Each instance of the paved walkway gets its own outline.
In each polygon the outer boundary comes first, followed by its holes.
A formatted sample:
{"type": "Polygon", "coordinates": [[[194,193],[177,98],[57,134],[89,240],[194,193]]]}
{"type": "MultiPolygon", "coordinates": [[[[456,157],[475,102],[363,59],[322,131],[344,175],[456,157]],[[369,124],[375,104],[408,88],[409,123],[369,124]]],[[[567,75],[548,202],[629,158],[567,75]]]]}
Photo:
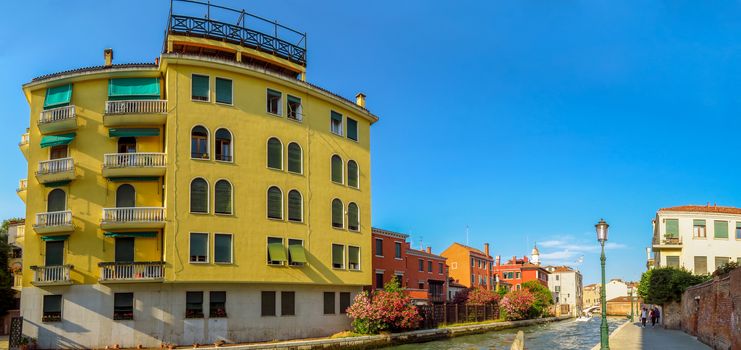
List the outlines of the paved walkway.
{"type": "Polygon", "coordinates": [[[618,329],[610,336],[610,350],[659,350],[668,349],[677,350],[712,349],[700,342],[693,337],[679,330],[668,330],[658,327],[652,329],[649,325],[645,328],[640,327],[640,323],[636,323],[632,324],[628,323],[618,329]]]}

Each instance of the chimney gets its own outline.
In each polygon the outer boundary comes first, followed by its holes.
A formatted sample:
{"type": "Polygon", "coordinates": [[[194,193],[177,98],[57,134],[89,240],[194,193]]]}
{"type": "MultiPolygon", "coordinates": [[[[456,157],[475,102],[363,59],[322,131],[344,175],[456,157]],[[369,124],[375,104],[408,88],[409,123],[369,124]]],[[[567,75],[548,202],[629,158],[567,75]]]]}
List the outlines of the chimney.
{"type": "Polygon", "coordinates": [[[496,266],[500,266],[501,260],[501,256],[497,255],[496,258],[496,266]]]}
{"type": "Polygon", "coordinates": [[[365,100],[366,96],[366,95],[361,92],[356,95],[356,105],[361,106],[359,107],[365,108],[366,104],[365,100]]]}
{"type": "Polygon", "coordinates": [[[429,254],[431,254],[431,247],[429,246],[426,247],[426,252],[429,254]]]}
{"type": "Polygon", "coordinates": [[[484,243],[484,252],[487,257],[490,256],[489,253],[489,243],[484,243]]]}
{"type": "Polygon", "coordinates": [[[110,67],[112,66],[113,56],[113,51],[111,48],[107,48],[105,49],[104,50],[104,56],[105,62],[104,66],[106,67],[110,67]]]}

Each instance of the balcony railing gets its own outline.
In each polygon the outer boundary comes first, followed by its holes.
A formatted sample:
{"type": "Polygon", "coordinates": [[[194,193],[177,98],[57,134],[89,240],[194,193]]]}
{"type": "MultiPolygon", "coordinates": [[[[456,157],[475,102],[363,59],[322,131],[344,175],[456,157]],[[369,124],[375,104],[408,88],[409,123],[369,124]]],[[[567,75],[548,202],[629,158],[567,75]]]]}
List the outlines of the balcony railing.
{"type": "Polygon", "coordinates": [[[74,170],[74,163],[73,158],[69,157],[68,158],[64,158],[42,161],[39,162],[37,174],[49,174],[65,172],[74,170]]]}
{"type": "Polygon", "coordinates": [[[164,207],[125,207],[123,208],[103,208],[103,217],[102,221],[104,224],[127,223],[159,223],[164,222],[164,207]]]}
{"type": "Polygon", "coordinates": [[[70,272],[73,266],[71,265],[57,265],[55,266],[32,266],[31,268],[34,272],[34,277],[33,282],[37,284],[62,284],[71,282],[70,276],[70,272]]]}
{"type": "Polygon", "coordinates": [[[22,282],[23,276],[22,274],[14,273],[13,276],[13,283],[12,287],[18,289],[20,289],[22,286],[22,282]]]}
{"type": "Polygon", "coordinates": [[[65,106],[42,111],[38,123],[43,124],[57,122],[66,120],[71,119],[75,117],[75,105],[68,105],[70,106],[65,106]]]}
{"type": "Polygon", "coordinates": [[[164,277],[164,262],[105,262],[99,263],[100,271],[100,281],[153,281],[162,280],[164,277]]]}
{"type": "Polygon", "coordinates": [[[138,167],[165,167],[165,153],[113,153],[109,154],[104,154],[104,168],[115,168],[138,167]]]}
{"type": "Polygon", "coordinates": [[[27,191],[27,179],[22,179],[20,180],[19,181],[19,185],[17,189],[17,192],[27,191]]]}
{"type": "Polygon", "coordinates": [[[660,239],[656,237],[655,237],[653,241],[654,246],[655,245],[682,245],[682,242],[681,237],[664,237],[660,239]]]}
{"type": "Polygon", "coordinates": [[[19,146],[29,145],[30,137],[29,133],[25,133],[21,135],[21,141],[19,142],[19,146]]]}
{"type": "Polygon", "coordinates": [[[70,209],[65,211],[51,212],[37,213],[35,226],[39,227],[64,226],[72,224],[72,213],[70,209]]]}
{"type": "Polygon", "coordinates": [[[106,101],[105,114],[111,115],[130,114],[151,114],[166,113],[167,100],[123,100],[121,101],[106,101]]]}

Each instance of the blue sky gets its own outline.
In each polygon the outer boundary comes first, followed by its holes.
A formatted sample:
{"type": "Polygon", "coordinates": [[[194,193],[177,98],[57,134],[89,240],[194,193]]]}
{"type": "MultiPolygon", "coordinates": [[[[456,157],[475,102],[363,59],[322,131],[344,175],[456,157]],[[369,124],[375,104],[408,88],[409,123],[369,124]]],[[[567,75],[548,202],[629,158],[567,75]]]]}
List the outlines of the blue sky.
{"type": "MultiPolygon", "coordinates": [[[[546,263],[571,263],[583,271],[585,283],[598,282],[599,260],[593,225],[603,216],[611,225],[607,276],[637,280],[645,267],[645,247],[650,244],[651,220],[659,207],[708,202],[741,207],[738,148],[741,52],[739,2],[645,1],[480,1],[431,2],[427,1],[324,2],[304,1],[224,1],[220,3],[241,8],[308,32],[308,80],[350,98],[361,90],[368,95],[368,107],[382,119],[372,129],[373,225],[411,234],[415,246],[430,245],[439,253],[453,241],[466,242],[466,226],[470,227],[469,244],[479,247],[490,241],[493,253],[506,257],[526,255],[537,240],[546,263]]],[[[16,1],[5,4],[6,19],[0,23],[3,117],[0,142],[7,163],[0,177],[0,214],[4,217],[24,215],[22,203],[14,193],[18,179],[26,176],[26,163],[16,144],[28,124],[28,108],[20,86],[37,75],[102,63],[102,49],[115,48],[115,63],[153,61],[161,49],[169,1],[16,1]]]]}

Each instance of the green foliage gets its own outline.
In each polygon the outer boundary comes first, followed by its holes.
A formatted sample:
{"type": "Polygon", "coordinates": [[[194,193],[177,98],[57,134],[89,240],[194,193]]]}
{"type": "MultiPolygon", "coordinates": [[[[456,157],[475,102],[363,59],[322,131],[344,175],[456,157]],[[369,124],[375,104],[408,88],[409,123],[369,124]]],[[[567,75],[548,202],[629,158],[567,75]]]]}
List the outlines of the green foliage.
{"type": "Polygon", "coordinates": [[[529,281],[522,284],[523,288],[529,290],[533,295],[535,299],[531,308],[530,315],[532,317],[541,317],[549,315],[549,307],[554,304],[551,291],[548,288],[537,281],[529,281]]]}
{"type": "Polygon", "coordinates": [[[741,266],[736,262],[729,262],[719,267],[714,271],[712,275],[715,276],[719,276],[724,275],[737,268],[741,266]]]}
{"type": "Polygon", "coordinates": [[[638,293],[644,300],[644,302],[651,304],[663,304],[681,301],[681,295],[688,287],[708,281],[711,277],[708,275],[697,276],[686,270],[669,267],[659,268],[647,271],[642,277],[638,289],[638,293]]]}
{"type": "Polygon", "coordinates": [[[645,300],[647,299],[649,289],[649,285],[653,270],[654,269],[649,269],[649,270],[645,272],[642,274],[640,282],[637,289],[637,293],[639,297],[645,300]]]}

